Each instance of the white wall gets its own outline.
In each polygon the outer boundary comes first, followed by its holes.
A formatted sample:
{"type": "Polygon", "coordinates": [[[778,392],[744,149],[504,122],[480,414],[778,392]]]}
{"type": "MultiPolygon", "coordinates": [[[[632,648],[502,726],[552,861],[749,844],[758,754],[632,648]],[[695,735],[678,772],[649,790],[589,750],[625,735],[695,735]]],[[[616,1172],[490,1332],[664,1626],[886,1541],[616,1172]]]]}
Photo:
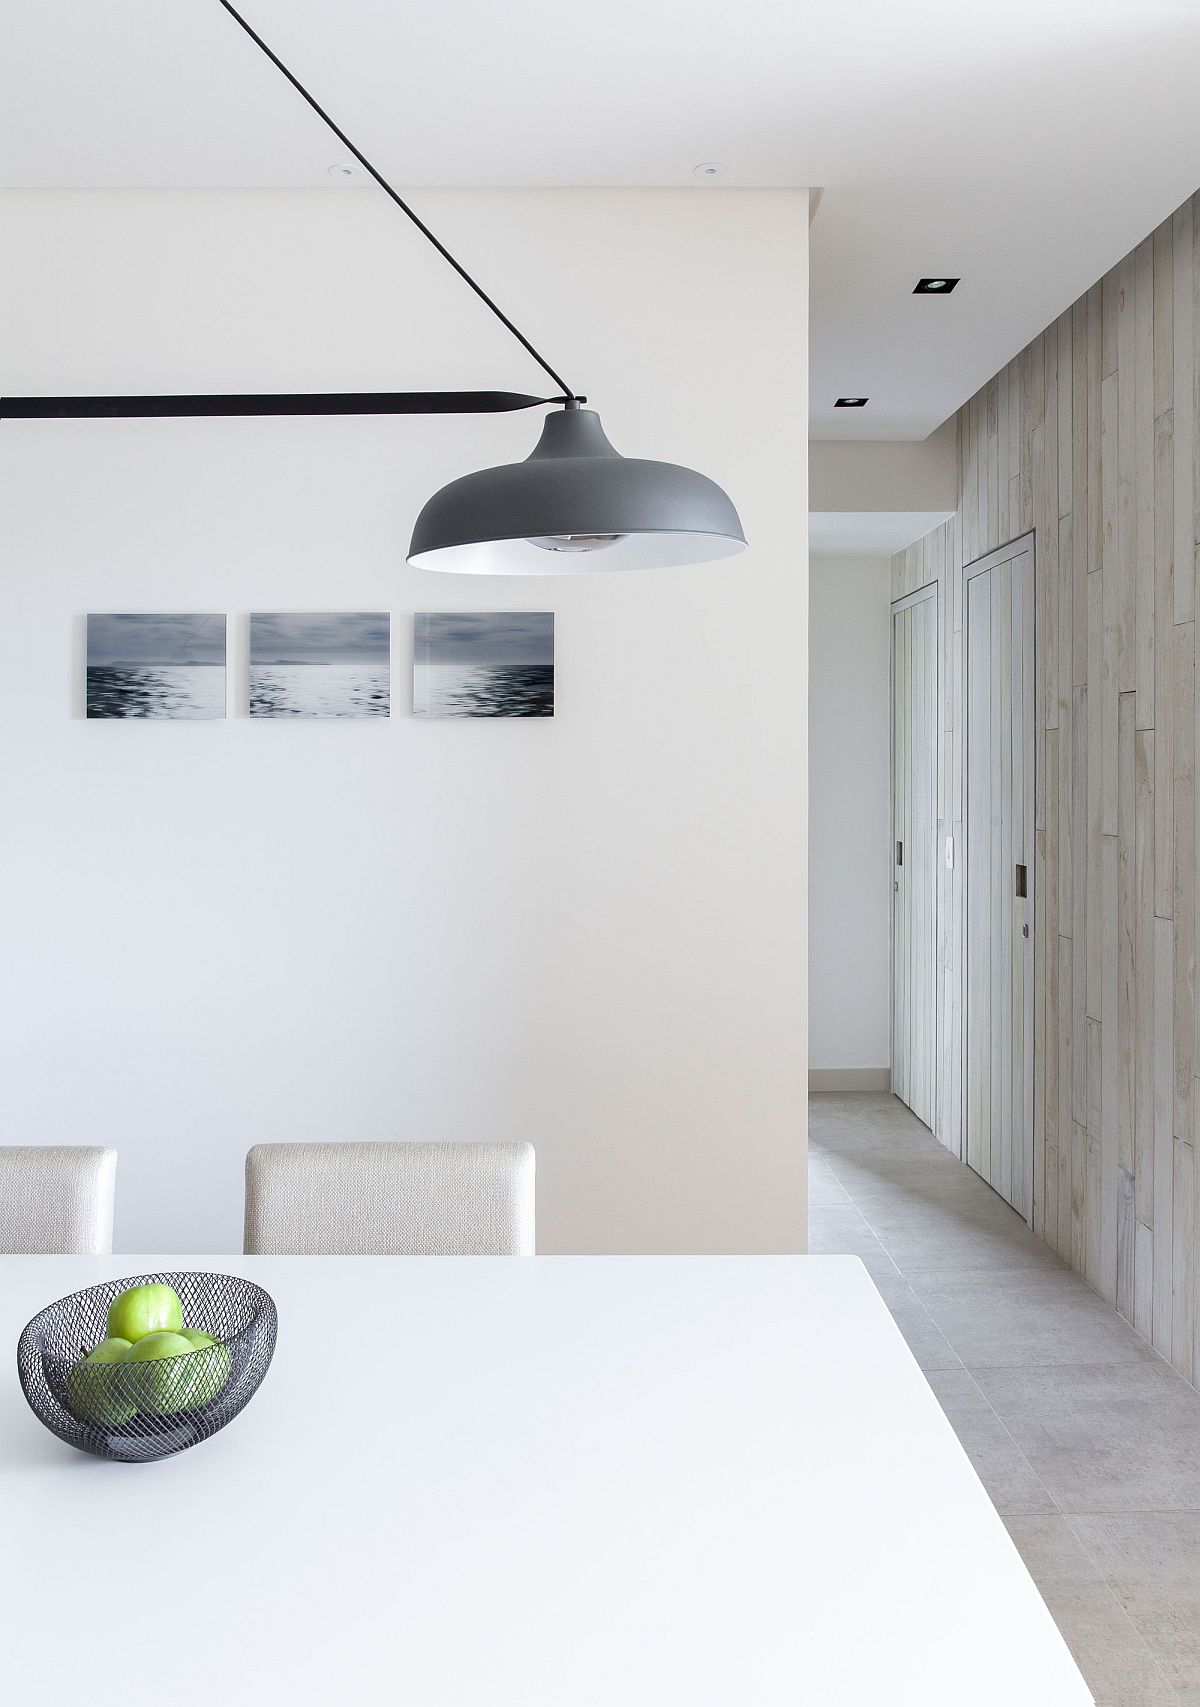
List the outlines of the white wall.
{"type": "Polygon", "coordinates": [[[859,513],[866,512],[952,512],[957,505],[958,487],[957,446],[957,420],[954,416],[922,441],[873,441],[839,442],[815,440],[810,443],[810,509],[819,512],[859,513]]]}
{"type": "Polygon", "coordinates": [[[888,558],[813,557],[810,604],[810,1063],[813,1068],[876,1068],[890,1065],[890,564],[888,558]]]}
{"type": "MultiPolygon", "coordinates": [[[[538,418],[2,424],[0,431],[4,566],[0,596],[0,1133],[4,1141],[100,1141],[120,1148],[118,1247],[201,1251],[239,1248],[243,1150],[256,1140],[496,1136],[531,1139],[539,1149],[539,1243],[545,1251],[800,1250],[804,1236],[805,1111],[807,203],[803,192],[422,192],[419,206],[578,389],[590,392],[618,449],[701,467],[735,494],[753,549],[730,565],[556,582],[474,581],[406,569],[407,534],[423,497],[457,473],[528,453],[538,418]],[[247,613],[253,610],[393,609],[394,715],[388,724],[251,722],[243,715],[247,613]],[[81,717],[82,617],[88,609],[229,611],[232,716],[224,724],[88,722],[81,717]],[[558,622],[557,716],[548,722],[416,722],[408,716],[412,611],[553,608],[558,622]]],[[[6,389],[14,393],[540,386],[538,371],[380,196],[333,191],[8,194],[0,335],[6,389]]]]}

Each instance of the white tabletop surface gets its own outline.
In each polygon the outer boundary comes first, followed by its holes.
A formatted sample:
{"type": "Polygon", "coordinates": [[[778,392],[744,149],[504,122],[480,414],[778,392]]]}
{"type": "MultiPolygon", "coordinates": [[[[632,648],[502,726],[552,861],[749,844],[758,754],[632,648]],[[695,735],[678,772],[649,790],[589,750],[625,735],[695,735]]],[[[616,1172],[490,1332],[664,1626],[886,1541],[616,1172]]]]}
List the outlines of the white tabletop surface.
{"type": "Polygon", "coordinates": [[[0,1699],[31,1707],[723,1707],[1082,1707],[1092,1698],[974,1472],[861,1264],[854,1258],[0,1258],[0,1336],[10,1345],[0,1407],[0,1699]],[[259,1394],[223,1433],[173,1458],[139,1467],[78,1454],[42,1428],[21,1396],[12,1355],[21,1326],[44,1303],[105,1278],[196,1267],[249,1275],[270,1290],[279,1308],[278,1352],[259,1394]]]}

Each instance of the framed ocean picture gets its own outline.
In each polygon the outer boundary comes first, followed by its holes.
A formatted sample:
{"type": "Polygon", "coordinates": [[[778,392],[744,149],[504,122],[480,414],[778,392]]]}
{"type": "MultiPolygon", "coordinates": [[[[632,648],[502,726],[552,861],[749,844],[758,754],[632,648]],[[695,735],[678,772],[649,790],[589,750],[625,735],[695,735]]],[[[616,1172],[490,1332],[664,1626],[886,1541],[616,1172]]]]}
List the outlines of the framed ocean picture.
{"type": "Polygon", "coordinates": [[[159,718],[182,719],[218,719],[226,716],[226,615],[209,613],[89,613],[86,619],[86,717],[92,719],[159,718]]]}
{"type": "Polygon", "coordinates": [[[390,615],[387,611],[348,613],[254,613],[250,619],[249,709],[251,717],[361,718],[390,716],[390,615]]]}
{"type": "Polygon", "coordinates": [[[551,717],[554,713],[554,616],[551,612],[509,612],[489,613],[417,613],[414,618],[414,661],[413,714],[434,718],[551,717]]]}

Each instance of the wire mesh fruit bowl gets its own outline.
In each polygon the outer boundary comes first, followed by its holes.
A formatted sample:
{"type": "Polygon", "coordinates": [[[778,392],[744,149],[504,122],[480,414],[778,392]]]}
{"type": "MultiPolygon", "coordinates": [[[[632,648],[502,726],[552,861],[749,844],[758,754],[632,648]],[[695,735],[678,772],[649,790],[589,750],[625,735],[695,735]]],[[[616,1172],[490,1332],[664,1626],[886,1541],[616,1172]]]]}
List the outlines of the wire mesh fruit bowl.
{"type": "Polygon", "coordinates": [[[240,1413],[260,1385],[274,1353],[278,1317],[272,1297],[253,1282],[229,1275],[197,1272],[151,1274],[109,1281],[65,1297],[41,1309],[23,1329],[17,1347],[18,1377],[31,1410],[48,1429],[75,1448],[108,1459],[141,1463],[172,1455],[213,1435],[240,1413]],[[128,1338],[115,1337],[131,1315],[129,1299],[149,1300],[151,1329],[141,1336],[131,1327],[128,1338]]]}

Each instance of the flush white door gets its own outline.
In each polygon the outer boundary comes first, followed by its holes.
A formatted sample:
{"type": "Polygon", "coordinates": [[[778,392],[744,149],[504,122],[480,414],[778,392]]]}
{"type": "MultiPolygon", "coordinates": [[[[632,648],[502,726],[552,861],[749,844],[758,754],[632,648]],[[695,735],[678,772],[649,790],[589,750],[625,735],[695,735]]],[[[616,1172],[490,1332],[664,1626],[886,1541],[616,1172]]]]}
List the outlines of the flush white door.
{"type": "Polygon", "coordinates": [[[936,898],[938,607],[937,587],[935,583],[892,605],[892,795],[893,799],[892,1026],[892,1091],[932,1128],[934,1119],[936,898]]]}
{"type": "Polygon", "coordinates": [[[1034,684],[1034,549],[1030,535],[964,569],[964,632],[966,836],[965,857],[965,1160],[1028,1220],[1032,1211],[1033,1033],[1034,684]]]}

